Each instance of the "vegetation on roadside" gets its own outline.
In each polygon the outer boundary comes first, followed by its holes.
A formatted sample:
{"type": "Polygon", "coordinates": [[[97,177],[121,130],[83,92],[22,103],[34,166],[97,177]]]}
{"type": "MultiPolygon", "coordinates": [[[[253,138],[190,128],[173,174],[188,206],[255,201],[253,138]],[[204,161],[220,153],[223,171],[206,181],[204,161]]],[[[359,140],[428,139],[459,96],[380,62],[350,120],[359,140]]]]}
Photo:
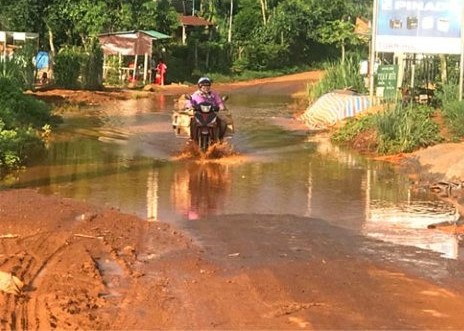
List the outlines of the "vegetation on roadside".
{"type": "Polygon", "coordinates": [[[432,119],[435,111],[432,107],[426,106],[406,106],[396,105],[386,109],[386,110],[372,114],[368,114],[348,119],[345,125],[333,133],[332,137],[332,141],[342,144],[349,145],[364,152],[380,154],[393,154],[407,152],[411,152],[419,148],[433,145],[442,141],[444,139],[440,136],[438,124],[432,119]]]}
{"type": "MultiPolygon", "coordinates": [[[[39,49],[50,52],[50,60],[59,62],[59,55],[62,49],[80,47],[92,55],[91,42],[100,34],[119,31],[154,30],[173,37],[169,39],[156,40],[152,55],[156,59],[163,58],[168,65],[167,82],[195,82],[198,77],[207,74],[218,75],[217,81],[231,77],[235,80],[264,77],[261,73],[268,72],[274,76],[298,68],[313,67],[322,62],[343,57],[347,54],[367,48],[367,42],[355,33],[355,21],[357,17],[369,18],[372,14],[372,0],[334,0],[329,3],[315,0],[286,0],[264,1],[249,0],[219,1],[200,0],[196,1],[147,0],[117,1],[102,0],[90,1],[23,0],[19,1],[0,0],[0,31],[25,31],[38,33],[39,49]],[[197,16],[211,22],[210,27],[188,25],[184,36],[180,16],[197,16]]],[[[62,82],[66,77],[62,75],[58,78],[62,82]]]]}
{"type": "Polygon", "coordinates": [[[452,135],[452,139],[458,141],[464,138],[464,101],[459,101],[458,82],[451,82],[447,84],[442,84],[437,90],[435,97],[437,101],[437,107],[439,107],[445,121],[446,126],[449,130],[452,135]]]}
{"type": "Polygon", "coordinates": [[[359,74],[359,60],[353,57],[350,57],[344,61],[336,62],[330,62],[323,65],[325,73],[324,77],[313,86],[309,86],[307,91],[310,100],[315,100],[324,94],[337,89],[351,89],[361,93],[367,92],[362,78],[359,74]]]}
{"type": "Polygon", "coordinates": [[[0,177],[2,177],[6,172],[17,168],[25,164],[30,160],[39,156],[44,150],[44,138],[49,133],[51,120],[50,109],[46,104],[29,95],[23,94],[20,82],[15,74],[20,69],[14,68],[15,64],[4,61],[0,61],[0,177]]]}
{"type": "MultiPolygon", "coordinates": [[[[422,147],[431,146],[444,140],[440,135],[440,127],[434,119],[436,110],[431,106],[412,103],[405,105],[399,103],[395,105],[383,105],[383,110],[375,113],[361,114],[359,116],[347,119],[343,125],[334,130],[332,134],[332,141],[343,145],[347,145],[364,152],[380,154],[392,154],[406,152],[411,152],[422,147]]],[[[310,99],[314,99],[335,89],[351,88],[361,92],[367,92],[357,67],[352,59],[344,62],[327,66],[325,77],[315,85],[311,87],[308,93],[310,99]]],[[[464,116],[459,117],[464,108],[454,100],[450,99],[451,95],[456,95],[446,85],[441,97],[436,97],[443,103],[444,115],[448,123],[464,123],[464,116]]],[[[455,124],[455,132],[461,126],[455,124]]]]}

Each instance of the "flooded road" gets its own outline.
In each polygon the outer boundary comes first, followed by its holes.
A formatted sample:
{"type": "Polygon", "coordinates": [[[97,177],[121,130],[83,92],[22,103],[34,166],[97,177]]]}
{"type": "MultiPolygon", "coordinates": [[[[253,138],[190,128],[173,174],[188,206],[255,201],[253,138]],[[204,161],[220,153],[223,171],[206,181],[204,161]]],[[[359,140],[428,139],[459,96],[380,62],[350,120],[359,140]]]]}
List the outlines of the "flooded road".
{"type": "MultiPolygon", "coordinates": [[[[429,230],[426,225],[455,220],[458,216],[454,207],[438,200],[428,192],[411,190],[408,179],[387,164],[369,160],[331,145],[326,138],[316,138],[291,119],[292,99],[286,96],[230,95],[228,103],[234,118],[236,133],[229,141],[237,155],[213,161],[197,162],[177,157],[185,145],[185,140],[175,137],[170,120],[175,98],[162,95],[116,102],[102,107],[91,107],[66,114],[63,123],[48,146],[48,154],[41,164],[32,167],[3,182],[2,187],[32,187],[44,194],[54,194],[117,209],[126,213],[136,214],[143,219],[170,223],[189,232],[201,242],[215,240],[200,229],[213,222],[220,222],[224,232],[247,233],[247,223],[230,221],[241,215],[263,219],[287,215],[309,222],[318,219],[345,230],[391,244],[424,249],[449,259],[462,259],[456,236],[429,230]]],[[[398,254],[394,259],[401,260],[421,259],[422,255],[415,256],[398,254]]],[[[292,233],[291,224],[285,223],[279,231],[292,233]]],[[[228,240],[223,235],[220,240],[228,240]]]]}

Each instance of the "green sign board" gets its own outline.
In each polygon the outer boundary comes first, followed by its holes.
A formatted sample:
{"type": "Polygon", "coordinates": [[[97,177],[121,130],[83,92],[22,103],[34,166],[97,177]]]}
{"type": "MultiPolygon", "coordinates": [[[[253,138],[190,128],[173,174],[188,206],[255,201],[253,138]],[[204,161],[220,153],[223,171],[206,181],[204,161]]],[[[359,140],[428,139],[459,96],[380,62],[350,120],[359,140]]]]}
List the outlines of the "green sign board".
{"type": "Polygon", "coordinates": [[[397,94],[398,67],[398,65],[379,65],[376,76],[376,95],[383,98],[388,99],[395,99],[397,94]]]}

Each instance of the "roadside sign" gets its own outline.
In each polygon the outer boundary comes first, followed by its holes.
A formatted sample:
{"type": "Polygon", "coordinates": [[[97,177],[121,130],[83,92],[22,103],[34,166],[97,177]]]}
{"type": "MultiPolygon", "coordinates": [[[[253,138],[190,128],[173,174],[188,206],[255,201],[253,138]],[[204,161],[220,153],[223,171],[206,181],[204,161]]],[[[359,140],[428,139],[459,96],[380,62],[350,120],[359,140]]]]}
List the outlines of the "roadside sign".
{"type": "Polygon", "coordinates": [[[376,81],[377,81],[376,88],[376,95],[385,99],[395,99],[397,92],[398,70],[398,65],[379,65],[377,70],[376,81]]]}

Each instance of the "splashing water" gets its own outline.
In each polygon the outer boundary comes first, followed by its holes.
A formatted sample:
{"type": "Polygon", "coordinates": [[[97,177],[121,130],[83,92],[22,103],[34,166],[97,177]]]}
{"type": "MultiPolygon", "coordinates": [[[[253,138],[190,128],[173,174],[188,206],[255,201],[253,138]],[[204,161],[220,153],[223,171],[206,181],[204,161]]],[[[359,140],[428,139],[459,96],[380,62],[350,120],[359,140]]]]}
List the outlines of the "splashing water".
{"type": "Polygon", "coordinates": [[[207,151],[203,153],[197,144],[187,144],[181,152],[177,155],[176,159],[181,160],[189,160],[193,159],[198,160],[210,160],[223,158],[238,155],[238,153],[234,150],[233,146],[225,142],[217,142],[210,146],[207,151]]]}

